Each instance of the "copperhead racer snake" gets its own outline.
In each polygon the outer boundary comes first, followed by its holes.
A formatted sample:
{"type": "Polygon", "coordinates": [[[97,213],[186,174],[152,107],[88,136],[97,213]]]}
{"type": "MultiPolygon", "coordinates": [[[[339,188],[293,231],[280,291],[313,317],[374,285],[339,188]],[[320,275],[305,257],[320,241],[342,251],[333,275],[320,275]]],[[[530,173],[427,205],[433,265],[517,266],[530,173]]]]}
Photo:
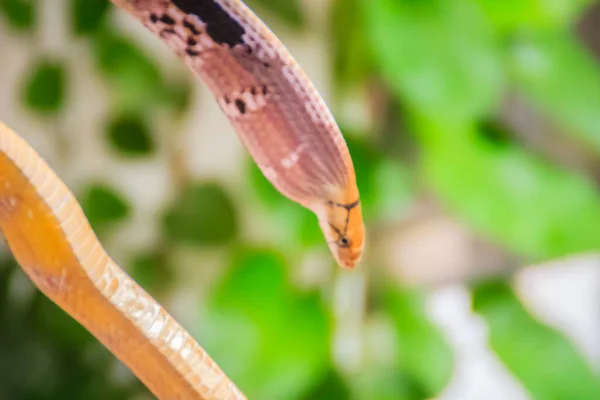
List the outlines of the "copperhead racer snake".
{"type": "MultiPolygon", "coordinates": [[[[202,78],[265,177],[285,196],[314,212],[334,258],[342,267],[352,268],[359,262],[363,249],[365,232],[353,163],[344,139],[332,115],[312,83],[281,42],[241,0],[110,0],[138,20],[165,43],[191,70],[202,78]]],[[[42,292],[79,322],[128,367],[160,399],[234,400],[246,398],[195,340],[148,294],[127,275],[105,252],[72,193],[27,142],[0,122],[0,227],[15,258],[28,276],[42,292]]]]}

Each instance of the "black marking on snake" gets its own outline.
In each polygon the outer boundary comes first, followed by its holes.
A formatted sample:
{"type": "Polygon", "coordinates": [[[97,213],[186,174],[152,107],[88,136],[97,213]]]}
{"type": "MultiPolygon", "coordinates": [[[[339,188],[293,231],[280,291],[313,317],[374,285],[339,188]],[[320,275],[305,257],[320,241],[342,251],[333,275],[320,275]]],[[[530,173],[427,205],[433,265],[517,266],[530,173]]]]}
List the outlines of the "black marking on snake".
{"type": "Polygon", "coordinates": [[[344,248],[348,248],[350,244],[350,242],[346,235],[340,231],[337,227],[330,222],[328,222],[330,226],[335,232],[338,236],[338,239],[334,241],[339,247],[344,248]]]}
{"type": "Polygon", "coordinates": [[[244,101],[240,99],[236,99],[235,102],[236,107],[237,107],[241,114],[245,114],[246,112],[246,105],[244,101]]]}
{"type": "Polygon", "coordinates": [[[188,48],[185,50],[186,54],[187,54],[192,57],[195,57],[200,55],[200,51],[199,53],[198,51],[188,48]]]}
{"type": "Polygon", "coordinates": [[[175,24],[175,20],[168,15],[167,14],[164,14],[160,17],[159,21],[163,22],[164,23],[169,25],[173,25],[175,24]]]}
{"type": "Polygon", "coordinates": [[[172,3],[184,13],[196,15],[206,26],[206,32],[217,44],[226,44],[232,47],[244,44],[242,36],[245,32],[244,28],[226,11],[215,0],[172,0],[172,3]]]}
{"type": "Polygon", "coordinates": [[[189,46],[195,46],[197,44],[197,40],[191,37],[190,36],[187,40],[188,47],[189,46]]]}
{"type": "MultiPolygon", "coordinates": [[[[346,209],[347,213],[343,233],[338,229],[329,223],[332,228],[336,231],[341,238],[346,236],[349,224],[349,220],[350,212],[353,208],[357,207],[360,203],[360,199],[358,199],[351,203],[339,203],[331,201],[326,202],[328,205],[333,207],[334,206],[346,209]]],[[[348,243],[344,244],[348,245],[348,243]]],[[[343,247],[349,247],[345,246],[343,247]]]]}
{"type": "Polygon", "coordinates": [[[358,198],[355,202],[349,203],[344,203],[346,204],[341,203],[337,203],[332,201],[328,201],[327,204],[331,206],[335,206],[339,207],[344,208],[348,211],[349,211],[359,205],[360,201],[358,198]]]}
{"type": "Polygon", "coordinates": [[[175,30],[170,28],[165,28],[167,29],[163,29],[160,34],[162,38],[166,37],[166,34],[175,35],[177,34],[175,30]]]}
{"type": "Polygon", "coordinates": [[[194,24],[186,20],[183,21],[183,26],[189,30],[193,35],[200,35],[201,33],[202,32],[198,30],[194,24]]]}

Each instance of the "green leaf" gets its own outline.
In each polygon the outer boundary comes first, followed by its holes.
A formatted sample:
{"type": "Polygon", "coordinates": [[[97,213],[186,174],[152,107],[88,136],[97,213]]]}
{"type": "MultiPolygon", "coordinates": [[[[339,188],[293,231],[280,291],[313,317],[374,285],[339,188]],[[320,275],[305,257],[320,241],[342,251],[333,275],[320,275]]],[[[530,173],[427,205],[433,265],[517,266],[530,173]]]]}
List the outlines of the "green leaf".
{"type": "Polygon", "coordinates": [[[489,326],[490,345],[499,358],[522,383],[536,400],[600,399],[600,381],[569,341],[555,330],[536,321],[526,311],[507,283],[502,281],[493,281],[479,284],[473,288],[473,310],[482,315],[489,326]]]}
{"type": "Polygon", "coordinates": [[[163,103],[165,90],[163,79],[157,66],[148,56],[131,41],[125,37],[104,29],[93,36],[93,47],[96,65],[100,71],[109,81],[113,90],[115,108],[121,111],[126,110],[147,110],[152,107],[163,103]]]}
{"type": "Polygon", "coordinates": [[[463,120],[483,115],[493,109],[500,97],[503,79],[500,55],[493,33],[484,16],[472,2],[434,0],[425,2],[389,0],[364,1],[368,33],[378,67],[395,92],[409,105],[420,113],[435,116],[440,119],[463,120]]]}
{"type": "Polygon", "coordinates": [[[324,374],[320,382],[306,394],[302,396],[302,400],[346,400],[350,399],[351,394],[347,383],[341,375],[332,366],[328,372],[324,374]]]}
{"type": "Polygon", "coordinates": [[[112,118],[108,126],[108,138],[114,149],[128,156],[141,156],[148,155],[155,151],[155,143],[149,127],[145,120],[139,114],[124,114],[112,118]]]}
{"type": "Polygon", "coordinates": [[[244,250],[236,255],[228,274],[217,287],[209,299],[206,311],[202,317],[200,339],[209,352],[249,398],[290,400],[296,399],[323,379],[329,367],[330,317],[320,302],[318,294],[313,292],[301,292],[293,288],[287,275],[285,261],[279,253],[263,250],[244,250]]]}
{"type": "Polygon", "coordinates": [[[230,243],[235,237],[239,226],[237,213],[230,197],[218,183],[192,183],[186,188],[166,212],[163,221],[164,234],[170,239],[184,243],[199,245],[214,245],[230,243]]]}
{"type": "Polygon", "coordinates": [[[30,110],[42,114],[53,114],[59,112],[65,104],[66,84],[66,73],[64,65],[59,62],[48,60],[38,60],[33,66],[27,74],[24,84],[22,97],[24,102],[30,110]]]}
{"type": "Polygon", "coordinates": [[[513,73],[521,91],[531,99],[570,134],[591,146],[600,154],[600,86],[599,65],[575,38],[564,33],[545,33],[523,36],[510,48],[513,73]]]}
{"type": "Polygon", "coordinates": [[[0,0],[0,12],[13,29],[20,30],[31,30],[34,26],[37,15],[36,14],[37,0],[0,0]]]}
{"type": "Polygon", "coordinates": [[[336,83],[338,91],[351,88],[364,82],[371,71],[373,57],[365,26],[364,14],[361,9],[359,0],[334,0],[330,12],[330,29],[331,47],[333,54],[333,78],[336,83]]]}
{"type": "Polygon", "coordinates": [[[581,12],[584,6],[592,2],[592,0],[505,0],[501,1],[493,0],[477,0],[477,2],[482,8],[492,23],[499,28],[510,32],[521,28],[541,30],[551,28],[556,28],[566,26],[581,12]]]}
{"type": "Polygon", "coordinates": [[[305,17],[300,6],[300,2],[297,0],[250,0],[246,2],[253,10],[256,6],[264,8],[280,19],[292,28],[297,29],[302,27],[305,23],[305,17]]]}
{"type": "Polygon", "coordinates": [[[414,382],[409,384],[413,389],[425,392],[428,398],[435,397],[444,389],[452,377],[454,364],[453,355],[449,345],[445,341],[440,331],[426,316],[425,311],[424,299],[422,294],[408,289],[391,288],[384,291],[385,307],[393,321],[397,333],[400,359],[399,364],[400,370],[414,382]]]}
{"type": "Polygon", "coordinates": [[[353,380],[353,389],[354,395],[351,399],[356,400],[368,399],[371,400],[404,400],[425,399],[429,398],[414,378],[398,369],[383,367],[367,369],[353,380]]]}
{"type": "Polygon", "coordinates": [[[448,208],[466,221],[477,230],[500,242],[515,252],[536,259],[546,259],[600,248],[600,198],[593,184],[581,176],[543,161],[508,143],[498,146],[487,141],[475,128],[464,126],[460,127],[440,126],[436,121],[428,121],[418,128],[423,136],[424,152],[422,159],[426,181],[433,186],[448,208]]]}
{"type": "Polygon", "coordinates": [[[169,267],[167,259],[163,253],[158,250],[153,252],[136,254],[130,264],[131,275],[136,282],[146,290],[154,295],[158,292],[164,291],[169,284],[173,282],[172,268],[169,267]]]}
{"type": "Polygon", "coordinates": [[[94,230],[100,230],[112,225],[123,220],[129,216],[131,211],[130,206],[120,193],[113,188],[103,183],[92,183],[85,187],[81,196],[81,205],[84,212],[94,230]]]}
{"type": "Polygon", "coordinates": [[[70,20],[72,24],[72,29],[75,35],[88,35],[97,31],[107,19],[108,12],[111,7],[111,2],[104,0],[70,0],[70,20]]]}

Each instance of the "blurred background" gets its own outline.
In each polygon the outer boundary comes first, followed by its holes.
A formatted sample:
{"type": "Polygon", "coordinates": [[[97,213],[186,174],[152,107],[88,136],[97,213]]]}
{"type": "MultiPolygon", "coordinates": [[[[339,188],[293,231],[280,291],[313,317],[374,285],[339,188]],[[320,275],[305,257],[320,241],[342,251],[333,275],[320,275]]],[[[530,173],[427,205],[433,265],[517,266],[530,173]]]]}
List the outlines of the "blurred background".
{"type": "MultiPolygon", "coordinates": [[[[280,37],[326,99],[346,137],[357,171],[368,232],[365,260],[356,271],[341,271],[333,262],[313,215],[276,192],[257,170],[208,91],[158,39],[107,0],[0,0],[0,119],[25,138],[72,189],[109,254],[189,330],[251,400],[600,399],[600,3],[589,0],[252,0],[247,3],[280,37]]],[[[38,292],[15,264],[3,242],[0,253],[0,399],[153,399],[137,379],[86,331],[38,292]]]]}

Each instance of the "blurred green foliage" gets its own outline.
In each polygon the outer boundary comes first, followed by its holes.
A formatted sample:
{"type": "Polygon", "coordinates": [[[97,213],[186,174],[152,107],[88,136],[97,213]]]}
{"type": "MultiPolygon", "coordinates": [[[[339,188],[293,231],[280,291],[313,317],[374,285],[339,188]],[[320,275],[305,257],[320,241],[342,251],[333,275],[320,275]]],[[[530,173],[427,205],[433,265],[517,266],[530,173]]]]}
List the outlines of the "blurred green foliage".
{"type": "MultiPolygon", "coordinates": [[[[592,176],[558,162],[532,147],[499,116],[506,94],[516,93],[575,144],[600,157],[600,72],[598,62],[576,37],[572,28],[590,0],[332,0],[326,22],[335,97],[330,106],[341,110],[347,94],[359,92],[378,120],[358,128],[340,112],[337,116],[353,159],[369,236],[380,226],[402,221],[423,192],[431,193],[440,205],[476,233],[526,261],[539,261],[600,248],[600,197],[592,176]]],[[[363,321],[366,326],[373,316],[385,316],[394,347],[383,361],[375,357],[348,373],[335,359],[333,348],[336,320],[332,287],[337,275],[309,287],[299,287],[295,279],[306,253],[328,254],[322,234],[312,213],[282,197],[248,158],[244,172],[248,187],[225,187],[219,180],[184,180],[156,218],[157,245],[150,249],[133,249],[124,266],[152,295],[169,298],[186,277],[174,272],[179,248],[223,253],[217,280],[199,295],[199,318],[189,329],[249,398],[272,400],[424,400],[439,396],[454,376],[455,358],[448,341],[426,313],[426,290],[406,286],[383,270],[377,255],[369,254],[361,268],[369,283],[363,321]],[[264,224],[278,229],[271,241],[247,236],[248,214],[264,213],[264,224]]],[[[120,384],[111,376],[112,357],[92,336],[39,293],[33,291],[24,300],[14,296],[16,277],[25,278],[12,262],[0,265],[0,333],[0,374],[9,383],[0,385],[0,398],[49,399],[59,398],[130,399],[147,392],[137,381],[120,384]]],[[[103,135],[113,152],[126,160],[158,157],[156,117],[167,118],[175,130],[190,108],[196,84],[190,75],[168,74],[146,49],[111,23],[112,5],[106,0],[69,0],[67,10],[71,34],[90,49],[91,62],[111,99],[103,135]]],[[[520,302],[507,280],[471,283],[474,312],[485,318],[492,350],[534,399],[600,399],[599,377],[564,335],[536,320],[520,302]]],[[[64,114],[71,80],[66,62],[49,56],[35,59],[24,73],[21,100],[34,117],[64,114]]],[[[129,219],[135,207],[122,194],[104,182],[91,181],[77,195],[92,226],[104,238],[129,219]]],[[[313,29],[306,2],[294,0],[254,0],[247,3],[261,15],[278,20],[300,36],[313,29]]],[[[35,34],[38,8],[33,0],[0,0],[0,13],[13,34],[35,34]]],[[[367,244],[377,246],[381,233],[367,244]]]]}
{"type": "Polygon", "coordinates": [[[4,18],[9,24],[11,27],[17,30],[24,31],[30,30],[34,25],[36,17],[36,10],[37,0],[2,0],[0,3],[0,12],[4,18]]]}
{"type": "Polygon", "coordinates": [[[385,310],[393,321],[399,350],[399,365],[403,372],[423,394],[425,398],[431,398],[442,392],[452,376],[453,364],[453,356],[449,346],[445,341],[438,329],[427,319],[424,312],[423,295],[409,290],[401,291],[394,287],[385,292],[385,310]]]}
{"type": "Polygon", "coordinates": [[[570,343],[555,330],[536,321],[522,306],[506,281],[490,281],[476,285],[473,292],[473,310],[484,317],[490,328],[490,344],[500,358],[520,380],[535,399],[591,399],[600,398],[600,379],[584,361],[570,343]]]}
{"type": "Polygon", "coordinates": [[[105,399],[126,400],[137,394],[148,392],[136,379],[116,385],[111,376],[114,366],[113,355],[79,324],[38,291],[31,290],[15,299],[14,292],[15,282],[27,283],[27,278],[12,260],[3,260],[0,264],[0,316],[0,372],[2,376],[0,387],[0,399],[23,399],[40,400],[63,399],[80,399],[101,400],[105,399]]]}
{"type": "Polygon", "coordinates": [[[208,301],[206,312],[200,323],[202,331],[200,335],[207,350],[217,359],[223,360],[221,365],[244,391],[249,398],[280,399],[296,399],[309,387],[315,384],[327,368],[329,357],[330,317],[317,292],[300,292],[291,285],[286,260],[276,252],[267,250],[243,249],[232,256],[232,262],[226,276],[216,286],[208,301]]]}
{"type": "Polygon", "coordinates": [[[427,179],[451,208],[480,231],[499,241],[517,253],[539,260],[600,248],[600,200],[597,189],[590,181],[575,173],[551,164],[511,144],[498,146],[485,139],[481,132],[482,128],[461,126],[455,129],[427,121],[421,129],[431,137],[424,148],[423,166],[427,179]],[[494,186],[494,190],[485,190],[491,181],[494,186]]]}
{"type": "Polygon", "coordinates": [[[97,182],[88,184],[79,195],[79,199],[81,206],[91,225],[94,230],[103,232],[108,228],[128,217],[131,212],[131,207],[125,198],[108,184],[101,182],[97,182]]]}
{"type": "Polygon", "coordinates": [[[238,226],[237,214],[231,199],[221,186],[216,183],[190,183],[167,210],[163,219],[163,226],[165,237],[175,241],[199,245],[207,245],[226,244],[235,238],[238,226]]]}
{"type": "Polygon", "coordinates": [[[40,114],[52,114],[58,112],[63,106],[65,102],[66,90],[67,83],[65,66],[60,62],[44,59],[36,62],[31,70],[29,71],[24,84],[22,97],[24,102],[31,110],[40,114]]]}
{"type": "Polygon", "coordinates": [[[69,19],[72,24],[72,31],[77,35],[84,36],[96,32],[101,27],[105,20],[112,4],[108,1],[102,0],[70,0],[69,5],[71,14],[69,19]]]}
{"type": "Polygon", "coordinates": [[[286,0],[282,1],[266,0],[250,0],[246,2],[251,8],[257,12],[262,10],[281,19],[286,25],[296,29],[301,28],[305,23],[305,16],[301,6],[301,1],[297,0],[286,0]]]}
{"type": "Polygon", "coordinates": [[[130,156],[147,156],[155,150],[155,144],[147,121],[142,116],[131,113],[127,115],[119,115],[109,122],[108,127],[108,132],[109,140],[113,147],[122,154],[130,156]]]}

